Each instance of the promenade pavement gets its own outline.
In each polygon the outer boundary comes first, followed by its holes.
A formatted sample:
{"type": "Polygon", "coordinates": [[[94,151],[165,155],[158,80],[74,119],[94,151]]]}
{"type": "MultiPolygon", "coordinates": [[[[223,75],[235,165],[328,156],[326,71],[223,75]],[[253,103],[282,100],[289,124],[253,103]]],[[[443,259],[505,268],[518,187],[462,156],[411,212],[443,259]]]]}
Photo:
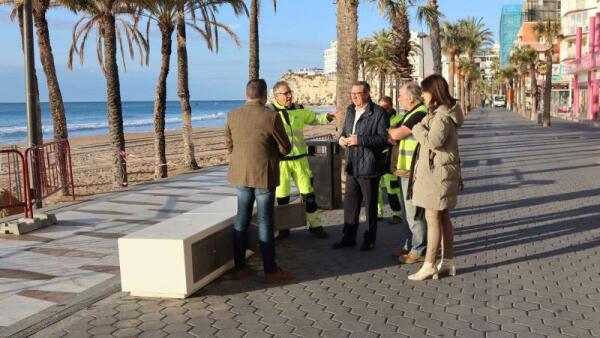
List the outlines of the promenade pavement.
{"type": "MultiPolygon", "coordinates": [[[[294,273],[295,281],[284,285],[261,284],[260,259],[251,260],[256,274],[243,282],[234,281],[227,274],[186,300],[141,299],[117,292],[44,329],[38,328],[34,337],[167,337],[419,337],[423,336],[494,337],[600,337],[600,132],[586,125],[554,120],[552,128],[543,129],[507,111],[485,109],[471,113],[460,132],[465,190],[461,193],[459,206],[451,213],[455,226],[455,247],[458,269],[458,276],[420,282],[407,281],[407,275],[419,269],[418,265],[399,265],[389,252],[400,242],[402,233],[398,226],[381,222],[376,249],[360,253],[358,249],[332,250],[330,245],[341,236],[342,212],[338,210],[321,212],[332,239],[314,240],[304,228],[294,231],[290,237],[278,242],[277,253],[280,265],[294,273]]],[[[199,198],[205,193],[190,188],[185,191],[199,198]]],[[[204,180],[204,174],[187,176],[191,180],[204,180]]],[[[161,210],[168,213],[169,205],[160,205],[161,210]]],[[[139,195],[151,186],[138,189],[139,195]]],[[[107,217],[115,217],[108,208],[107,217]]]]}

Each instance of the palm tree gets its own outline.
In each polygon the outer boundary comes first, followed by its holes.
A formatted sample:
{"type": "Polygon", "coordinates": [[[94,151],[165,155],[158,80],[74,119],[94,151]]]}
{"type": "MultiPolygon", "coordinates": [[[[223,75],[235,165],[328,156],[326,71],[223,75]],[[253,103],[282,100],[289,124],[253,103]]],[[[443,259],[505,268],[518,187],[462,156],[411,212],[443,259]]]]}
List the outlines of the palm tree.
{"type": "Polygon", "coordinates": [[[552,74],[552,61],[554,54],[554,44],[559,43],[562,38],[561,31],[561,26],[560,22],[554,21],[549,21],[545,22],[539,22],[534,27],[534,32],[539,39],[545,43],[547,48],[545,52],[546,62],[546,74],[544,92],[543,127],[551,127],[551,122],[550,108],[551,100],[552,74]]]}
{"type": "Polygon", "coordinates": [[[385,96],[386,75],[393,71],[393,65],[391,61],[391,52],[393,44],[393,37],[390,31],[385,29],[375,33],[372,38],[374,49],[370,59],[368,60],[367,67],[373,73],[377,74],[379,81],[379,98],[385,96]]]}
{"type": "Polygon", "coordinates": [[[115,186],[122,187],[128,185],[128,180],[126,162],[125,141],[123,129],[122,100],[121,100],[119,74],[117,59],[118,48],[122,57],[123,65],[126,71],[123,37],[125,35],[130,57],[134,58],[136,46],[140,55],[141,64],[148,61],[147,56],[148,43],[137,27],[138,20],[134,17],[138,10],[132,6],[130,1],[124,0],[64,0],[65,4],[70,8],[84,13],[84,16],[74,25],[72,42],[68,56],[68,68],[72,69],[73,59],[75,55],[79,56],[80,62],[83,62],[86,43],[92,31],[97,30],[96,46],[97,58],[106,79],[107,95],[107,108],[110,142],[113,149],[113,171],[115,186]],[[127,20],[126,15],[134,18],[132,22],[127,20]]]}
{"type": "Polygon", "coordinates": [[[537,84],[536,77],[536,65],[538,58],[538,52],[532,48],[528,46],[523,49],[521,53],[521,61],[529,67],[530,80],[531,96],[531,101],[530,120],[535,121],[537,118],[537,109],[535,100],[535,96],[537,84]]]}
{"type": "MultiPolygon", "coordinates": [[[[250,31],[249,35],[250,45],[249,70],[249,79],[251,80],[260,78],[259,77],[260,60],[259,53],[259,27],[258,20],[259,22],[260,4],[260,0],[251,0],[250,11],[250,31]]],[[[274,9],[276,10],[277,0],[272,0],[274,9]]]]}
{"type": "MultiPolygon", "coordinates": [[[[218,34],[212,34],[213,28],[223,28],[239,45],[237,37],[229,28],[213,20],[215,11],[206,7],[205,2],[196,0],[137,0],[142,9],[141,15],[148,18],[147,39],[151,22],[156,22],[161,33],[161,53],[162,57],[155,98],[154,115],[155,141],[155,178],[163,178],[168,176],[165,135],[165,118],[167,89],[166,82],[170,67],[170,59],[172,51],[172,36],[180,18],[179,11],[183,11],[184,24],[199,32],[206,41],[210,49],[213,50],[213,36],[218,39],[218,34]],[[191,22],[185,22],[185,9],[189,7],[193,12],[199,6],[203,6],[204,19],[199,20],[204,22],[204,27],[198,25],[194,15],[191,22]]],[[[232,1],[220,1],[212,0],[210,6],[232,1]]],[[[243,1],[234,1],[238,7],[243,6],[243,1]]]]}
{"type": "Polygon", "coordinates": [[[419,6],[417,14],[418,21],[422,22],[426,20],[429,27],[431,48],[433,61],[433,71],[437,74],[442,74],[442,49],[440,35],[440,30],[439,19],[444,16],[439,10],[437,0],[428,0],[426,6],[419,6]]]}
{"type": "Polygon", "coordinates": [[[377,0],[380,13],[386,16],[392,25],[392,31],[394,43],[392,47],[391,56],[391,61],[394,66],[395,72],[399,75],[401,82],[412,80],[412,72],[413,68],[410,62],[409,57],[411,51],[410,44],[410,32],[408,12],[408,7],[416,4],[416,0],[377,0]]]}
{"type": "Polygon", "coordinates": [[[518,47],[514,48],[511,54],[510,59],[511,62],[519,72],[517,75],[518,81],[517,81],[519,89],[518,94],[518,111],[521,115],[525,116],[525,78],[524,74],[526,73],[528,65],[524,59],[524,48],[518,47]]]}
{"type": "Polygon", "coordinates": [[[449,60],[448,79],[450,93],[454,96],[455,92],[454,88],[455,80],[456,56],[462,54],[462,47],[464,39],[458,23],[451,23],[447,21],[442,24],[441,35],[442,46],[449,60]]]}
{"type": "Polygon", "coordinates": [[[359,39],[357,47],[357,57],[360,67],[363,81],[367,81],[367,64],[371,59],[375,50],[375,46],[372,39],[359,39]]]}
{"type": "MultiPolygon", "coordinates": [[[[337,68],[336,75],[337,79],[336,84],[336,110],[340,112],[345,112],[347,107],[351,102],[351,98],[349,94],[351,92],[352,86],[357,80],[358,76],[358,40],[357,36],[358,32],[358,0],[337,0],[337,68]]],[[[343,121],[338,121],[338,129],[343,125],[343,121]]]]}
{"type": "Polygon", "coordinates": [[[517,73],[516,68],[511,65],[505,68],[499,70],[499,72],[495,74],[495,78],[502,83],[506,87],[505,91],[507,94],[507,104],[510,105],[512,111],[514,104],[514,96],[513,89],[514,79],[517,73]]]}
{"type": "MultiPolygon", "coordinates": [[[[462,45],[470,63],[474,63],[474,56],[477,50],[488,45],[493,43],[493,34],[486,26],[482,18],[469,17],[459,20],[458,24],[462,37],[462,45]]],[[[468,111],[471,105],[470,98],[467,94],[465,98],[461,98],[465,107],[468,111]]],[[[466,93],[470,92],[470,81],[467,81],[465,85],[469,87],[466,93]]]]}
{"type": "Polygon", "coordinates": [[[209,49],[218,51],[219,40],[218,29],[224,29],[239,47],[239,40],[227,27],[217,23],[215,15],[218,11],[219,6],[225,4],[229,4],[236,15],[248,12],[243,0],[205,0],[194,2],[195,6],[185,6],[187,1],[183,0],[179,2],[177,10],[177,21],[176,28],[177,32],[178,96],[180,100],[182,115],[182,130],[184,161],[184,167],[189,170],[195,170],[199,168],[196,160],[193,139],[192,116],[192,111],[190,101],[189,80],[186,25],[187,25],[186,14],[189,14],[192,20],[192,27],[195,27],[196,12],[199,12],[201,17],[205,24],[205,28],[202,30],[195,29],[206,41],[209,49]],[[212,22],[213,32],[211,33],[210,25],[206,24],[212,22]]]}

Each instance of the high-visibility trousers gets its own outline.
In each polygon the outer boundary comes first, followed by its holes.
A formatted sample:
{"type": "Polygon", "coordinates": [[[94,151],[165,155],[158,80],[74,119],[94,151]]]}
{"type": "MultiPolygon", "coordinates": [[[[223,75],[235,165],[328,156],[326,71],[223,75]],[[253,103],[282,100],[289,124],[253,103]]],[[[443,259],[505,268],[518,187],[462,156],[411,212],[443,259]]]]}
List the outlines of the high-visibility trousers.
{"type": "Polygon", "coordinates": [[[384,215],[383,190],[387,192],[388,201],[393,212],[392,211],[393,216],[401,217],[400,191],[400,187],[399,178],[391,174],[386,174],[381,177],[380,181],[380,185],[378,197],[378,217],[382,218],[384,215]]]}
{"type": "Polygon", "coordinates": [[[307,211],[307,220],[311,228],[316,228],[322,226],[322,222],[319,216],[315,214],[316,204],[314,196],[314,190],[312,182],[312,173],[309,164],[307,156],[293,160],[282,160],[279,165],[280,175],[280,181],[279,185],[276,189],[276,197],[279,205],[289,203],[289,198],[291,194],[291,180],[293,180],[295,185],[302,197],[306,205],[307,211]]]}

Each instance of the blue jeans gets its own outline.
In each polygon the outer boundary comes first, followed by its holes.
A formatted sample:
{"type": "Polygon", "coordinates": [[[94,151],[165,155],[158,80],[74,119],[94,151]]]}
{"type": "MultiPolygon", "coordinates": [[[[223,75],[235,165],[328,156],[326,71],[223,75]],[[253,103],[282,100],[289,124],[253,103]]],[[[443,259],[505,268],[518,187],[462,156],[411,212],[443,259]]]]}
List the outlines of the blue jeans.
{"type": "Polygon", "coordinates": [[[258,231],[259,243],[263,261],[264,273],[273,273],[277,271],[275,260],[274,218],[275,189],[263,189],[248,187],[237,187],[238,212],[237,213],[234,226],[234,253],[235,267],[238,271],[246,266],[246,251],[248,244],[248,229],[252,217],[254,204],[255,200],[257,204],[258,224],[258,231]]]}
{"type": "Polygon", "coordinates": [[[412,201],[406,200],[406,198],[409,182],[409,177],[400,177],[401,180],[402,200],[403,205],[402,210],[404,214],[404,218],[409,228],[404,228],[406,234],[405,237],[404,247],[410,250],[410,254],[416,256],[424,256],[426,248],[426,236],[427,224],[423,216],[415,220],[416,208],[412,203],[412,201]]]}

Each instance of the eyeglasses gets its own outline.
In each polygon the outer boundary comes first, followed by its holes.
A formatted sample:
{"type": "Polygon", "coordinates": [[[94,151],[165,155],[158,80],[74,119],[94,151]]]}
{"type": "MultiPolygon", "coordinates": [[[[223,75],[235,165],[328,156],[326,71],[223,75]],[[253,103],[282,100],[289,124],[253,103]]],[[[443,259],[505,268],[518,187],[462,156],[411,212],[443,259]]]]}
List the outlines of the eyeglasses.
{"type": "Polygon", "coordinates": [[[359,96],[364,94],[364,92],[353,92],[352,91],[351,96],[359,96]]]}
{"type": "Polygon", "coordinates": [[[277,95],[290,96],[294,95],[293,94],[293,91],[289,90],[291,91],[277,93],[277,95]]]}

